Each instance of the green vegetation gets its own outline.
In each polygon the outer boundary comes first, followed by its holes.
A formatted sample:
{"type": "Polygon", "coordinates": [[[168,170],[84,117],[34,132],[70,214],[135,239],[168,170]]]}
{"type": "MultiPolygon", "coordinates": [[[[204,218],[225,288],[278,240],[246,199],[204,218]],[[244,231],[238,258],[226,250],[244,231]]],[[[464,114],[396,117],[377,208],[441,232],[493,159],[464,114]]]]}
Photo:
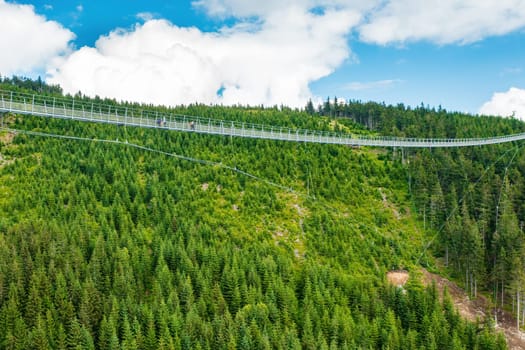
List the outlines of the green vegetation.
{"type": "MultiPolygon", "coordinates": [[[[525,319],[521,305],[524,301],[525,279],[525,237],[523,230],[525,219],[525,195],[524,186],[525,154],[522,144],[504,144],[491,146],[453,149],[418,150],[405,155],[409,161],[410,187],[416,210],[420,217],[436,236],[434,251],[443,258],[445,264],[456,278],[463,282],[465,290],[475,297],[479,290],[489,291],[495,304],[501,307],[511,307],[521,327],[525,319]]],[[[341,116],[366,124],[371,129],[387,135],[445,138],[483,137],[525,132],[525,124],[517,119],[485,117],[475,117],[420,107],[412,110],[401,105],[396,107],[372,103],[364,104],[353,102],[336,106],[329,103],[319,110],[320,114],[341,116]]]]}
{"type": "MultiPolygon", "coordinates": [[[[411,164],[407,167],[396,152],[329,145],[304,144],[221,137],[26,117],[12,119],[11,128],[82,137],[94,141],[78,141],[18,134],[13,140],[1,133],[0,157],[0,349],[267,349],[274,348],[337,349],[505,349],[505,340],[494,333],[489,322],[467,323],[458,316],[447,294],[441,303],[435,286],[424,287],[417,279],[419,264],[433,261],[429,251],[423,249],[432,233],[440,232],[439,245],[444,249],[454,231],[437,230],[454,202],[461,208],[454,212],[467,231],[459,230],[478,244],[481,230],[476,212],[484,207],[473,201],[459,202],[478,175],[502,153],[506,146],[460,151],[420,151],[406,155],[411,164]],[[224,164],[254,174],[258,179],[227,169],[134,148],[128,144],[140,144],[156,150],[224,164]],[[386,271],[402,268],[415,272],[404,289],[387,284],[386,271]],[[441,168],[450,157],[455,171],[470,172],[466,178],[441,168]],[[105,143],[97,141],[118,139],[124,143],[105,143]],[[472,161],[468,151],[480,157],[472,161]]],[[[387,123],[375,123],[371,131],[365,129],[359,118],[346,118],[342,112],[335,123],[328,118],[283,108],[209,107],[198,105],[178,108],[181,113],[294,127],[389,133],[387,123]]],[[[517,196],[515,168],[523,157],[516,155],[501,202],[500,226],[515,230],[517,196]]],[[[486,262],[462,255],[449,245],[450,265],[474,277],[482,289],[487,275],[477,275],[486,262]],[[456,254],[469,263],[456,262],[456,254]]],[[[401,115],[418,114],[416,128],[441,112],[447,119],[457,119],[444,112],[398,110],[401,115]]],[[[486,119],[489,129],[498,123],[506,127],[510,122],[486,119]]],[[[492,171],[496,177],[507,163],[500,163],[492,171]]],[[[355,103],[345,106],[365,110],[370,106],[355,103]]],[[[397,125],[401,134],[411,127],[407,124],[397,125]]],[[[390,107],[375,105],[386,114],[390,107]]]]}

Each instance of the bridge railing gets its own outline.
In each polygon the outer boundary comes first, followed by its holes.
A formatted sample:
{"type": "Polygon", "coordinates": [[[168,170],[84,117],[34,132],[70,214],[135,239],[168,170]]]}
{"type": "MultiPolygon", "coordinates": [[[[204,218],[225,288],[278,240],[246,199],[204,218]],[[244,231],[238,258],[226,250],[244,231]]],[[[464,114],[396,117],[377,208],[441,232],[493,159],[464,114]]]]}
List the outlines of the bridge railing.
{"type": "Polygon", "coordinates": [[[0,90],[0,108],[15,112],[19,111],[30,112],[36,115],[45,115],[59,117],[111,122],[156,127],[168,127],[176,129],[206,133],[222,133],[236,136],[263,137],[267,136],[273,138],[289,140],[300,139],[309,139],[314,140],[326,137],[343,137],[353,139],[360,139],[364,136],[356,134],[346,134],[327,131],[296,129],[245,122],[214,119],[164,112],[143,107],[102,104],[78,98],[57,97],[0,90]]]}
{"type": "Polygon", "coordinates": [[[36,94],[29,94],[0,90],[0,111],[6,111],[58,118],[72,119],[88,121],[156,128],[165,128],[176,130],[266,139],[306,142],[327,143],[364,146],[401,147],[455,147],[491,144],[514,141],[525,139],[525,133],[485,138],[451,139],[421,138],[403,138],[388,136],[377,136],[296,129],[243,122],[222,120],[177,114],[161,111],[142,106],[129,106],[105,104],[99,104],[92,101],[79,98],[56,97],[36,94]]]}

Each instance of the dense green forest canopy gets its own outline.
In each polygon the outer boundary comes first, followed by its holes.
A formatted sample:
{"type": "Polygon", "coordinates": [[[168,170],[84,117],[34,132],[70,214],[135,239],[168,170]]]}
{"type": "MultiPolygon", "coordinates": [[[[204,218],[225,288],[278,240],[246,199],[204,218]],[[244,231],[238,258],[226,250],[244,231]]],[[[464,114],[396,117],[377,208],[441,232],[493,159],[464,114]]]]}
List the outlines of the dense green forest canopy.
{"type": "MultiPolygon", "coordinates": [[[[434,267],[434,254],[441,256],[470,292],[498,290],[497,295],[514,298],[524,282],[514,268],[524,260],[521,226],[525,213],[522,188],[525,159],[518,145],[504,145],[457,150],[394,151],[232,138],[10,115],[3,118],[9,128],[83,137],[85,141],[0,132],[0,349],[264,349],[277,348],[336,349],[504,349],[505,339],[495,333],[489,319],[470,324],[460,318],[446,294],[442,302],[434,285],[424,287],[417,277],[421,266],[434,267]],[[385,273],[394,269],[410,269],[412,277],[402,289],[387,283],[385,273]],[[135,148],[129,144],[145,145],[151,149],[217,163],[210,165],[135,148]],[[252,176],[230,170],[238,168],[252,176]],[[122,143],[101,142],[119,139],[122,143]]],[[[523,123],[512,119],[474,117],[423,108],[413,109],[358,102],[329,103],[301,111],[283,107],[265,108],[192,105],[168,109],[185,114],[311,129],[321,129],[408,136],[457,137],[486,136],[524,131],[523,123]]],[[[4,79],[0,88],[60,95],[62,89],[26,79],[4,79]]]]}

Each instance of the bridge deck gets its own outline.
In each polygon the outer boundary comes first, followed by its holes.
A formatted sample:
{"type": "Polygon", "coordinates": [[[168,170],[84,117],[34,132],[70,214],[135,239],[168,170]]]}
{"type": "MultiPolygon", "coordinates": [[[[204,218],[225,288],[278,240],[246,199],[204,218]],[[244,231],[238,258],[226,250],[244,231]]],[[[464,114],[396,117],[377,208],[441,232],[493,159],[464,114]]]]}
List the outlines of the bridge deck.
{"type": "Polygon", "coordinates": [[[402,138],[392,137],[375,137],[351,134],[340,134],[308,130],[295,130],[287,128],[243,123],[172,114],[161,114],[157,112],[105,105],[86,104],[85,102],[66,98],[61,99],[38,95],[32,95],[0,91],[0,112],[5,112],[54,118],[69,119],[88,122],[97,122],[138,127],[155,128],[189,132],[274,140],[359,146],[395,147],[412,148],[458,147],[477,146],[517,141],[525,139],[525,133],[486,138],[450,139],[402,138]]]}

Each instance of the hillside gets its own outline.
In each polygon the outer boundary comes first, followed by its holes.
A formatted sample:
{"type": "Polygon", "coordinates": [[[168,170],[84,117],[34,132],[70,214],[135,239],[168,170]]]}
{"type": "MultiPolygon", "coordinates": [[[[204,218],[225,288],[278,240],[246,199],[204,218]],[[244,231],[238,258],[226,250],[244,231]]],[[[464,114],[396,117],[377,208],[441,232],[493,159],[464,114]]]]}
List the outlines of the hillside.
{"type": "MultiPolygon", "coordinates": [[[[484,319],[472,323],[462,320],[446,294],[442,303],[435,285],[424,286],[419,277],[420,265],[434,267],[434,254],[448,257],[451,274],[482,291],[492,287],[491,270],[492,234],[504,221],[511,231],[525,213],[520,200],[524,159],[511,145],[447,151],[415,151],[409,154],[385,150],[220,137],[37,118],[11,116],[4,121],[13,129],[38,131],[50,135],[74,135],[78,140],[4,132],[0,136],[0,349],[260,349],[274,348],[503,349],[506,343],[484,319]],[[386,272],[405,268],[414,274],[402,290],[387,283],[386,272]],[[481,227],[480,215],[497,203],[507,214],[497,223],[488,217],[481,227]],[[461,245],[465,232],[472,234],[472,245],[461,245]],[[506,182],[506,196],[497,196],[502,181],[506,182]],[[465,255],[475,245],[477,256],[465,255]]],[[[335,129],[366,133],[395,133],[426,136],[422,126],[450,122],[467,134],[487,134],[523,129],[522,123],[488,118],[467,124],[468,117],[448,113],[352,103],[334,116],[330,104],[312,114],[283,108],[212,107],[196,105],[176,109],[185,114],[312,129],[335,129]],[[380,111],[374,122],[362,124],[356,107],[380,111]],[[398,113],[402,117],[395,128],[386,122],[398,113]]],[[[508,294],[519,289],[506,276],[503,284],[508,294]]]]}

